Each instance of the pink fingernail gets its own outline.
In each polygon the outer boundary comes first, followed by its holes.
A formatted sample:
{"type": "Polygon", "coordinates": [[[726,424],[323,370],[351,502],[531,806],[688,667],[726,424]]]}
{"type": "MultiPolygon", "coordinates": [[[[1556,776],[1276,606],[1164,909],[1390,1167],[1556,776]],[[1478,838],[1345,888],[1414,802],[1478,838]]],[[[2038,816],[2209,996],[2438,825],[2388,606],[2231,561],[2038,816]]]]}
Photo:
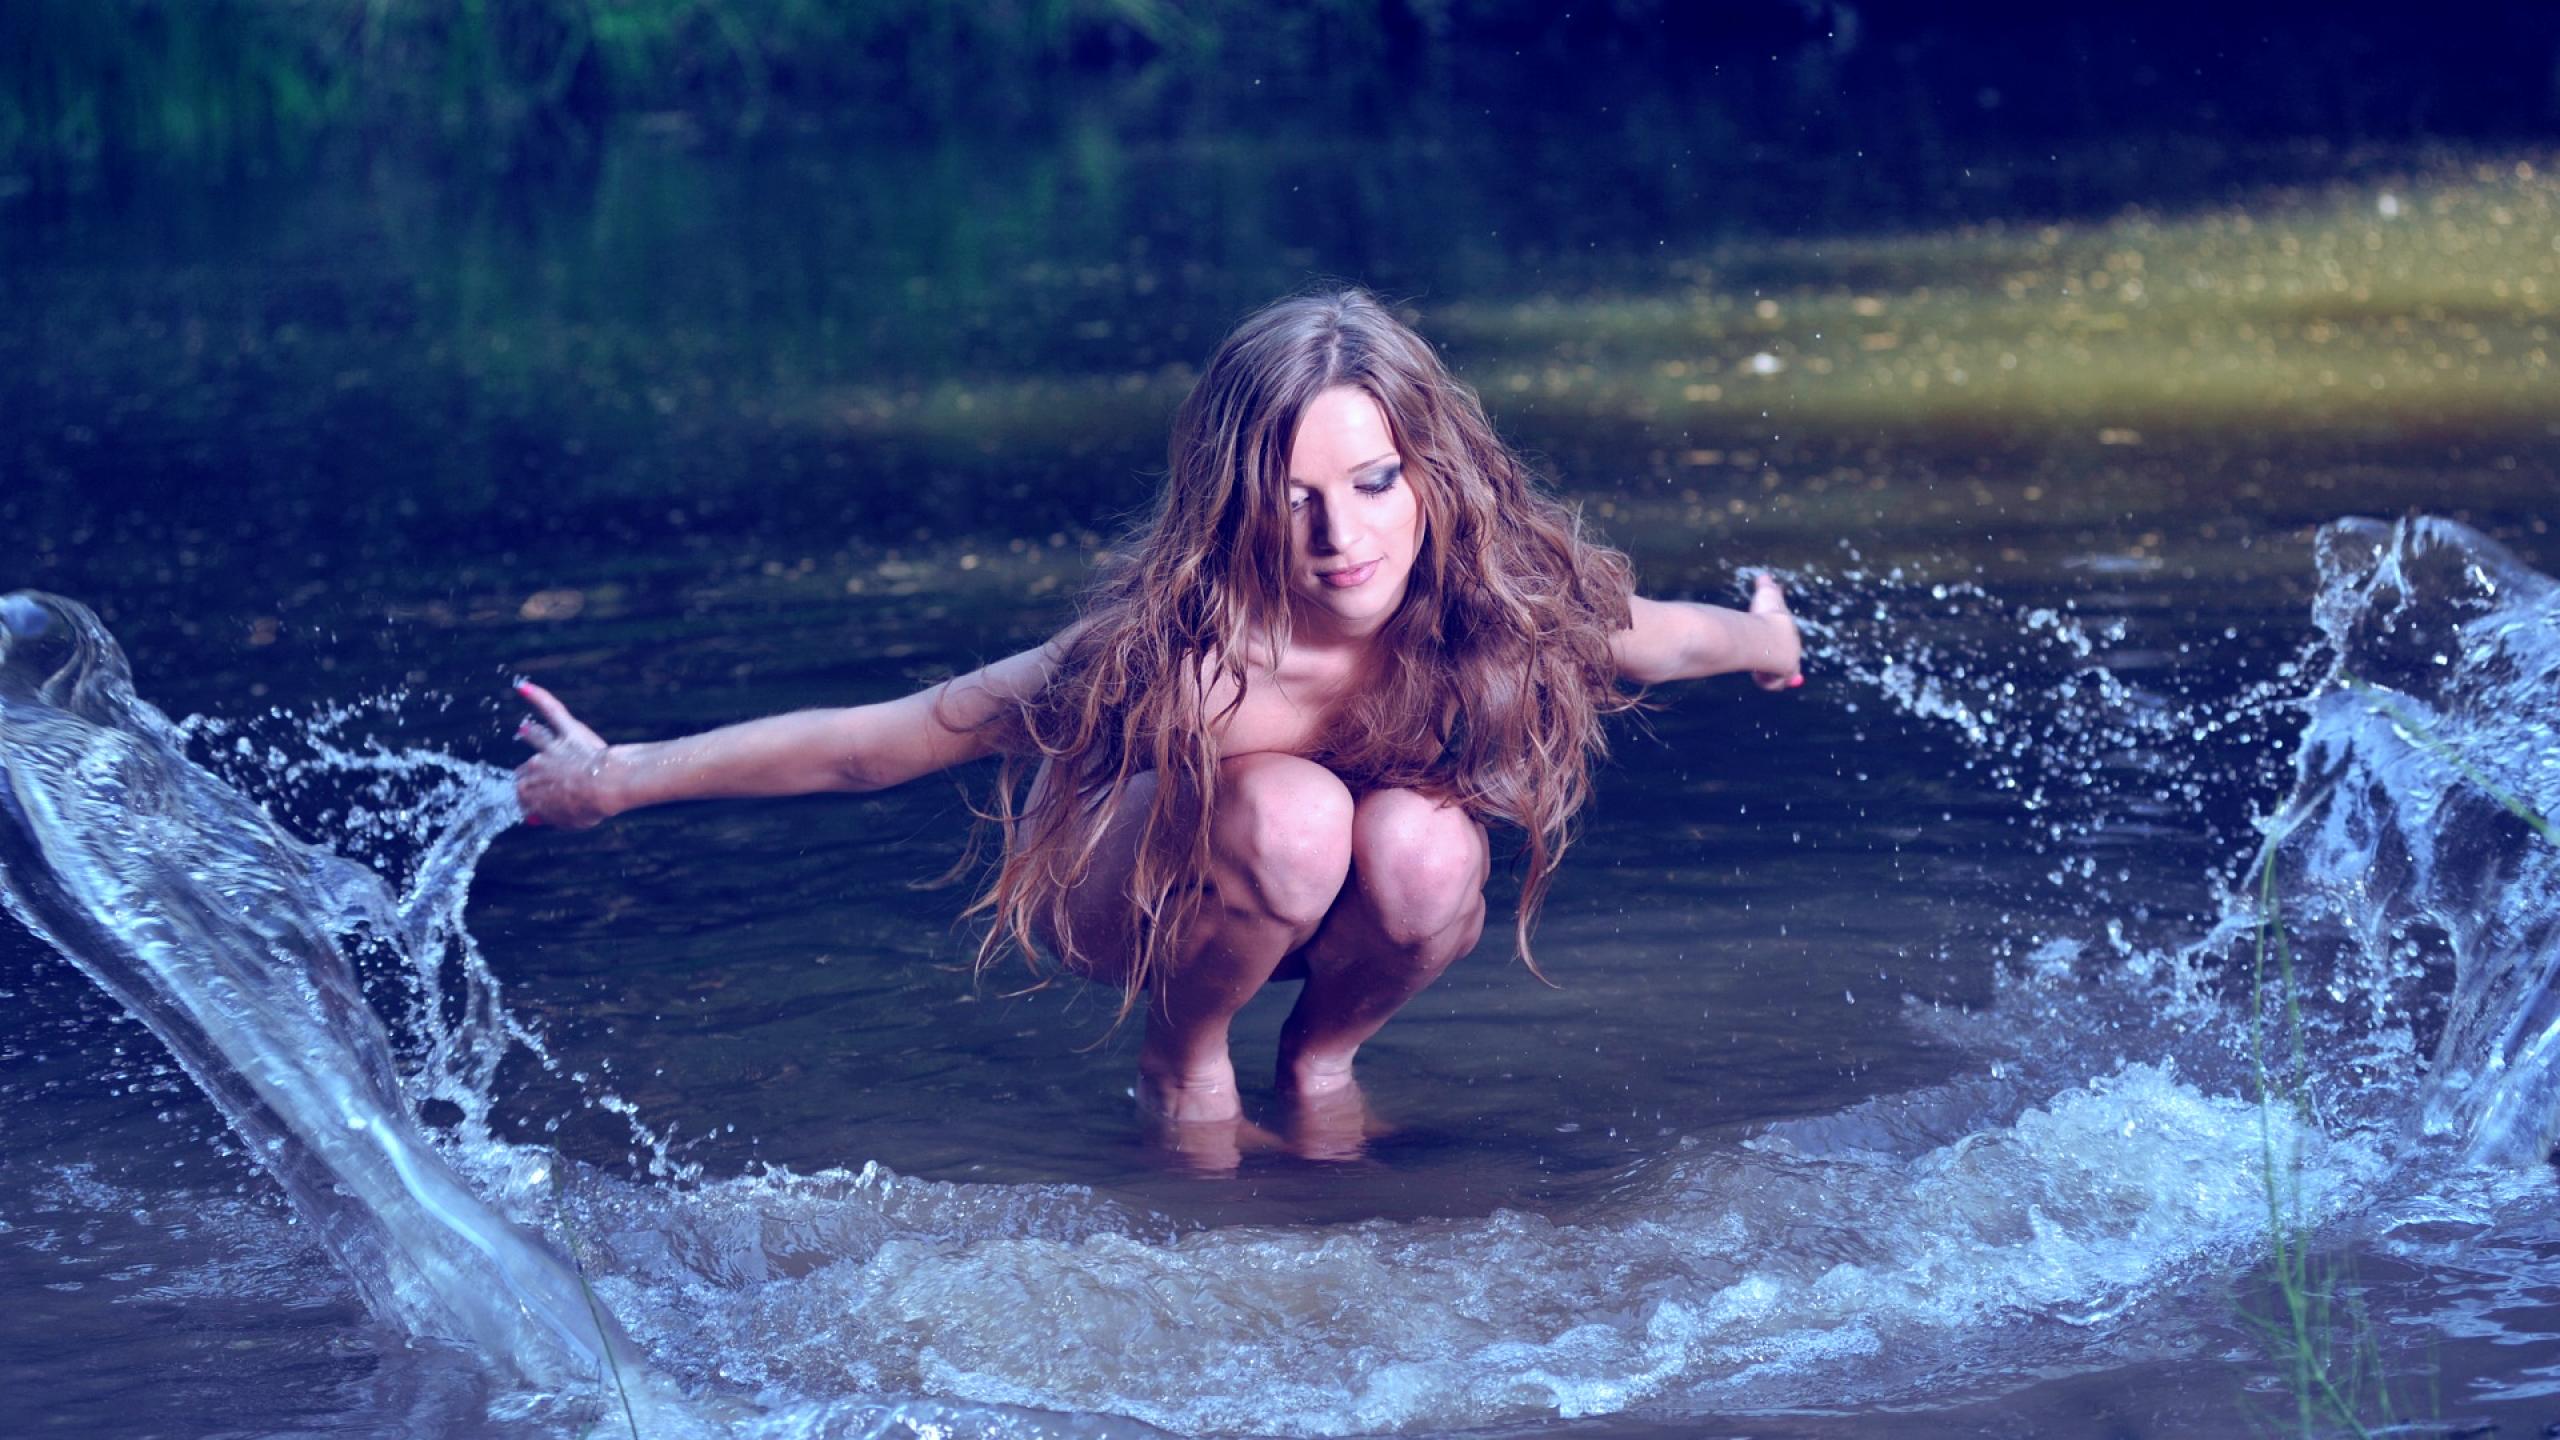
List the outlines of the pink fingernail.
{"type": "Polygon", "coordinates": [[[1797,674],[1790,679],[1788,683],[1788,688],[1794,688],[1801,687],[1805,682],[1805,677],[1801,674],[1797,674]]]}

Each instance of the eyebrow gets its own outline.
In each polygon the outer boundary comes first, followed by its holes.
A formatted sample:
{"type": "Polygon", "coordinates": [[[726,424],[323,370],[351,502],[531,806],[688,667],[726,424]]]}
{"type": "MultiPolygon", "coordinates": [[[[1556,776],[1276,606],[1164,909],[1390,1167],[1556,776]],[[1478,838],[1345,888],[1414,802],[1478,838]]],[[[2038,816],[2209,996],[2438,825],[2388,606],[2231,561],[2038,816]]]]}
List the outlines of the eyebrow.
{"type": "MultiPolygon", "coordinates": [[[[1390,453],[1355,466],[1348,473],[1353,479],[1388,468],[1400,468],[1404,460],[1400,453],[1390,453]]],[[[1313,489],[1314,485],[1310,482],[1293,475],[1288,479],[1287,483],[1313,489]]]]}

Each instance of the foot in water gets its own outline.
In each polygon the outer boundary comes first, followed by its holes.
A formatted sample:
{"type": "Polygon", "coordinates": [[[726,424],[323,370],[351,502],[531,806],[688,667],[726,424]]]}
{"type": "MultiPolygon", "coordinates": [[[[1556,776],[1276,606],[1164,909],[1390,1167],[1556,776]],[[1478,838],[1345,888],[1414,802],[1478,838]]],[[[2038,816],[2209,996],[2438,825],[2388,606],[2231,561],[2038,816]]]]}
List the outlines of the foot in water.
{"type": "Polygon", "coordinates": [[[1233,1123],[1243,1115],[1233,1065],[1222,1052],[1167,1063],[1142,1053],[1135,1094],[1141,1114],[1149,1120],[1176,1123],[1233,1123]]]}
{"type": "Polygon", "coordinates": [[[1303,1160],[1331,1163],[1344,1163],[1364,1159],[1368,1142],[1393,1132],[1391,1127],[1378,1118],[1359,1086],[1346,1074],[1339,1083],[1319,1090],[1283,1089],[1283,1102],[1288,1106],[1287,1143],[1291,1152],[1303,1160]]]}
{"type": "Polygon", "coordinates": [[[1270,1153],[1287,1148],[1280,1137],[1240,1115],[1220,1119],[1184,1121],[1149,1114],[1144,1120],[1147,1145],[1176,1170],[1203,1176],[1222,1177],[1236,1173],[1246,1155],[1270,1153]]]}

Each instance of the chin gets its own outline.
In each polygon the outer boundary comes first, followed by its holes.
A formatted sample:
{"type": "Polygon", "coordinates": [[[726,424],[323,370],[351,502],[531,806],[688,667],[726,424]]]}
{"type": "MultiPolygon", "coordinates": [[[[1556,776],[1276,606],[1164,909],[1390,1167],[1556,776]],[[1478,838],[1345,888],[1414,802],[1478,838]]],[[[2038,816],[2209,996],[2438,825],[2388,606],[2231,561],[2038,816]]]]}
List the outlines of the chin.
{"type": "Polygon", "coordinates": [[[1321,608],[1337,620],[1347,624],[1362,626],[1380,626],[1393,617],[1404,601],[1404,591],[1400,588],[1392,594],[1373,598],[1367,595],[1322,597],[1321,608]]]}

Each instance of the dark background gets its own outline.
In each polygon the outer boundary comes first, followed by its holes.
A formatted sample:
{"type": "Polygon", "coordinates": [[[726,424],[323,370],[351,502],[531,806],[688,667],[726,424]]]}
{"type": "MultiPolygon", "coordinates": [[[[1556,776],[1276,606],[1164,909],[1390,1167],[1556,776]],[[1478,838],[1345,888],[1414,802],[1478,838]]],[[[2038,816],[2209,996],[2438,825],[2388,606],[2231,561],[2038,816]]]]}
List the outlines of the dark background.
{"type": "Polygon", "coordinates": [[[0,21],[0,193],[27,195],[257,175],[352,151],[426,150],[456,168],[501,173],[578,167],[615,123],[646,117],[714,145],[807,126],[922,137],[955,128],[1047,131],[1078,106],[1106,104],[1122,124],[1169,134],[1284,108],[1306,119],[1389,119],[1416,102],[1483,106],[1485,124],[1512,128],[1621,97],[1718,114],[1741,142],[1856,146],[1887,160],[1946,146],[2199,136],[2337,144],[2541,136],[2560,123],[2560,14],[2542,4],[2358,5],[2172,3],[2135,6],[1623,0],[1561,6],[1531,0],[1338,0],[1283,6],[1230,0],[1001,0],[973,6],[922,0],[422,0],[17,0],[0,21]]]}

